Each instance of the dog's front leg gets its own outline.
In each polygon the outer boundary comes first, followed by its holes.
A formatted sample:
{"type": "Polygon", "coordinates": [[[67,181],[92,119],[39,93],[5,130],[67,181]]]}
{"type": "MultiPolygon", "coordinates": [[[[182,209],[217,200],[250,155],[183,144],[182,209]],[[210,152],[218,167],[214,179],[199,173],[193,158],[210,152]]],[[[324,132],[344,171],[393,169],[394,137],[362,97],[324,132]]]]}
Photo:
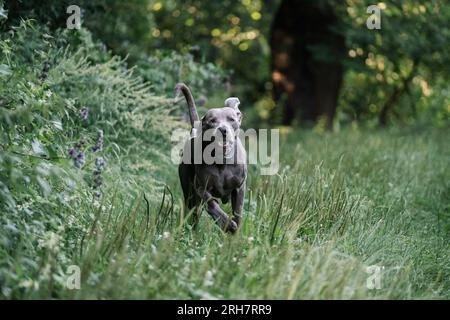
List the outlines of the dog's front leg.
{"type": "Polygon", "coordinates": [[[240,188],[232,191],[231,197],[233,216],[232,220],[236,223],[237,227],[239,227],[241,221],[243,205],[244,201],[245,191],[245,182],[240,188]]]}
{"type": "Polygon", "coordinates": [[[228,216],[220,207],[217,201],[209,192],[205,190],[201,190],[197,189],[198,194],[202,200],[206,205],[206,210],[211,216],[215,222],[219,225],[221,229],[227,232],[233,233],[237,230],[237,226],[235,222],[231,219],[228,216]]]}

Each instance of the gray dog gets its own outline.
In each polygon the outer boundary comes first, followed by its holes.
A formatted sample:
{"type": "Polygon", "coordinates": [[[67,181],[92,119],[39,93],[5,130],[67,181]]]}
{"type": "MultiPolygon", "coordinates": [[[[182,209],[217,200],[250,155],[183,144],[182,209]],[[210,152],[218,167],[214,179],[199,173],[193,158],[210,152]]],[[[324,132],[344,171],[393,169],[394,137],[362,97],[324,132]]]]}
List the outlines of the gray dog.
{"type": "Polygon", "coordinates": [[[188,87],[183,83],[179,83],[176,87],[176,99],[182,91],[188,104],[189,114],[193,135],[186,143],[183,150],[183,158],[179,168],[179,175],[186,205],[189,210],[193,209],[194,225],[199,221],[203,203],[207,211],[218,225],[226,232],[233,233],[239,228],[243,205],[247,172],[246,161],[246,152],[237,134],[241,124],[242,114],[239,109],[239,99],[232,97],[225,100],[225,107],[209,109],[205,116],[199,119],[193,97],[188,87]],[[227,203],[231,197],[232,219],[220,208],[218,200],[220,199],[222,203],[227,203]],[[208,149],[214,149],[211,153],[216,161],[212,163],[205,161],[203,152],[208,149]],[[211,133],[211,141],[205,141],[206,133],[211,133]]]}

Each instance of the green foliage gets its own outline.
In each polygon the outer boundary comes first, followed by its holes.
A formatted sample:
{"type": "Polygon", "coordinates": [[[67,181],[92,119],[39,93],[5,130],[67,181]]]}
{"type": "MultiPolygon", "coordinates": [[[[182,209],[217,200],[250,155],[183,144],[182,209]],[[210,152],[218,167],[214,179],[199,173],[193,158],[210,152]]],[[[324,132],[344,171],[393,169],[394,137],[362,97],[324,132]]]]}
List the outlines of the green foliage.
{"type": "Polygon", "coordinates": [[[276,8],[278,1],[231,1],[219,2],[211,1],[207,2],[195,0],[185,1],[169,0],[171,1],[156,1],[151,9],[154,16],[155,24],[152,30],[153,39],[153,46],[157,48],[167,48],[179,50],[192,50],[200,57],[208,61],[212,61],[226,69],[233,70],[232,81],[236,86],[233,90],[234,94],[244,95],[245,100],[255,101],[258,97],[266,82],[270,80],[268,62],[270,54],[268,39],[271,21],[273,12],[276,8]]]}
{"type": "MultiPolygon", "coordinates": [[[[381,9],[381,30],[370,30],[366,28],[367,8],[373,2],[362,0],[351,0],[341,3],[326,0],[317,2],[317,6],[331,6],[340,20],[339,26],[335,31],[343,35],[347,42],[348,57],[343,60],[346,72],[339,102],[337,123],[347,124],[357,120],[370,126],[391,122],[408,125],[418,122],[424,124],[440,126],[448,125],[450,117],[448,106],[448,75],[445,71],[450,59],[447,48],[450,38],[450,30],[447,23],[450,10],[446,1],[390,1],[378,3],[381,9]]],[[[271,22],[279,2],[241,1],[220,2],[182,1],[156,1],[151,8],[155,23],[152,30],[153,47],[187,50],[193,47],[197,55],[234,71],[231,77],[234,87],[231,91],[257,107],[246,112],[256,116],[256,122],[267,119],[270,113],[273,117],[282,106],[269,101],[270,91],[270,50],[268,46],[271,22]]],[[[314,59],[329,59],[329,53],[321,45],[310,49],[314,59]]]]}
{"type": "Polygon", "coordinates": [[[366,29],[367,6],[372,5],[370,1],[348,0],[346,8],[342,8],[343,19],[348,48],[347,71],[340,101],[341,121],[348,122],[355,120],[371,122],[375,124],[379,121],[383,124],[394,120],[398,123],[410,125],[418,120],[422,123],[440,126],[447,125],[450,118],[448,106],[448,72],[445,71],[450,62],[447,46],[450,40],[450,30],[448,24],[450,11],[448,3],[444,1],[425,2],[421,1],[390,1],[380,4],[381,12],[381,30],[370,30],[366,29]]]}
{"type": "MultiPolygon", "coordinates": [[[[403,125],[420,124],[438,126],[447,126],[450,118],[448,103],[448,73],[445,68],[450,64],[447,45],[450,41],[449,16],[449,4],[445,1],[386,1],[378,4],[381,9],[381,30],[370,30],[366,28],[367,7],[373,3],[367,0],[349,0],[342,2],[323,0],[314,2],[320,7],[332,7],[340,21],[335,31],[343,35],[346,40],[348,55],[343,62],[346,70],[339,100],[337,123],[346,125],[354,121],[371,125],[396,123],[403,125]]],[[[204,62],[213,62],[228,71],[226,81],[230,95],[238,95],[255,123],[272,118],[276,120],[284,101],[275,104],[271,99],[270,51],[269,44],[271,23],[280,1],[263,1],[237,0],[221,2],[192,0],[186,1],[135,0],[131,1],[82,0],[76,3],[82,8],[83,24],[114,53],[124,57],[129,56],[127,61],[132,64],[140,64],[146,72],[162,57],[170,56],[167,50],[176,50],[185,54],[190,53],[200,68],[209,68],[208,72],[213,73],[216,69],[204,66],[204,62]]],[[[65,10],[71,1],[6,1],[3,11],[7,10],[8,20],[1,14],[2,30],[15,25],[23,18],[33,18],[53,29],[64,28],[68,15],[65,10]]],[[[163,86],[166,93],[170,91],[178,66],[168,66],[168,84],[164,84],[164,77],[151,79],[163,86]]],[[[313,59],[328,59],[329,55],[325,46],[310,47],[313,59]]],[[[180,75],[195,83],[195,79],[183,71],[180,75]]],[[[181,59],[173,56],[167,59],[177,65],[181,59]]],[[[194,92],[202,90],[201,95],[208,90],[199,85],[194,92]]],[[[180,64],[191,64],[186,60],[180,64]]]]}
{"type": "MultiPolygon", "coordinates": [[[[212,62],[234,73],[227,80],[236,86],[230,87],[234,95],[239,95],[246,100],[256,101],[270,79],[268,61],[270,53],[267,40],[271,18],[271,13],[275,10],[277,2],[247,1],[206,2],[202,1],[176,1],[136,0],[130,1],[112,0],[81,0],[76,3],[82,10],[82,25],[90,30],[96,39],[100,39],[110,49],[116,54],[129,57],[128,61],[133,64],[148,59],[148,56],[158,50],[176,50],[184,54],[191,53],[196,62],[212,62]]],[[[7,26],[15,25],[23,18],[33,18],[42,23],[48,24],[52,29],[65,28],[67,16],[66,9],[72,2],[68,0],[56,1],[6,1],[6,7],[10,13],[7,26]]]]}
{"type": "MultiPolygon", "coordinates": [[[[177,83],[181,80],[189,85],[193,93],[196,97],[200,97],[204,100],[211,96],[214,91],[223,91],[227,89],[227,73],[212,63],[198,63],[193,60],[193,56],[189,54],[184,55],[174,52],[164,54],[160,53],[148,57],[144,60],[140,60],[137,64],[137,72],[150,84],[152,89],[156,92],[170,96],[174,95],[174,89],[177,83]]],[[[224,97],[223,93],[220,94],[224,97]]]]}
{"type": "Polygon", "coordinates": [[[116,0],[79,0],[75,2],[70,0],[45,1],[33,0],[5,0],[5,8],[9,11],[6,27],[10,27],[18,24],[23,19],[35,19],[40,23],[46,25],[52,29],[66,28],[66,21],[69,16],[66,9],[71,5],[77,5],[80,7],[82,16],[82,25],[90,30],[97,39],[101,39],[107,46],[110,49],[124,57],[130,55],[133,61],[146,55],[151,43],[151,35],[148,31],[153,25],[153,16],[147,10],[151,6],[152,0],[130,0],[126,1],[116,0]]]}
{"type": "MultiPolygon", "coordinates": [[[[102,194],[121,183],[122,159],[147,159],[138,166],[127,168],[128,177],[134,176],[133,184],[146,184],[152,203],[157,201],[155,190],[162,188],[161,177],[171,162],[167,154],[170,144],[170,134],[174,128],[185,125],[168,115],[181,106],[174,106],[171,98],[166,98],[163,91],[158,92],[140,77],[120,58],[110,56],[101,44],[94,42],[87,30],[73,31],[65,30],[54,33],[29,21],[23,21],[20,26],[3,35],[0,42],[1,54],[0,111],[0,186],[2,191],[0,195],[1,226],[0,281],[2,285],[2,295],[9,297],[20,296],[23,289],[19,284],[29,278],[50,284],[56,279],[43,268],[57,268],[51,271],[60,274],[88,229],[94,208],[102,202],[102,194]],[[104,133],[101,150],[92,150],[99,144],[99,131],[104,133]],[[53,247],[54,240],[64,242],[64,250],[53,247]],[[98,161],[107,162],[105,171],[98,161]],[[48,245],[56,252],[47,254],[48,245]]],[[[186,73],[191,66],[199,84],[211,77],[208,67],[196,69],[194,64],[187,64],[186,73]]],[[[150,76],[158,82],[166,71],[166,60],[161,58],[161,64],[154,67],[150,76]]],[[[137,189],[129,190],[129,196],[136,195],[137,189]]],[[[131,186],[123,185],[122,191],[131,186]]],[[[189,59],[178,56],[180,60],[189,59]]]]}

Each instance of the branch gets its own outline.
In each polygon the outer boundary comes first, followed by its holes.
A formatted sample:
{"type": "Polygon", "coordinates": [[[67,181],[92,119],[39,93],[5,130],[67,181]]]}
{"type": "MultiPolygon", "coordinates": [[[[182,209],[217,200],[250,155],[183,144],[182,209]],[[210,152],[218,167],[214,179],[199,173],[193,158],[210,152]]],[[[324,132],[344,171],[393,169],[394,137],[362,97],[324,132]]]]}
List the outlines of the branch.
{"type": "Polygon", "coordinates": [[[387,125],[388,115],[393,108],[396,103],[399,99],[404,93],[404,92],[408,90],[409,85],[415,74],[416,64],[417,66],[417,61],[413,60],[412,68],[408,76],[402,80],[402,83],[400,87],[396,87],[391,95],[383,106],[379,116],[379,123],[382,127],[387,125]]]}

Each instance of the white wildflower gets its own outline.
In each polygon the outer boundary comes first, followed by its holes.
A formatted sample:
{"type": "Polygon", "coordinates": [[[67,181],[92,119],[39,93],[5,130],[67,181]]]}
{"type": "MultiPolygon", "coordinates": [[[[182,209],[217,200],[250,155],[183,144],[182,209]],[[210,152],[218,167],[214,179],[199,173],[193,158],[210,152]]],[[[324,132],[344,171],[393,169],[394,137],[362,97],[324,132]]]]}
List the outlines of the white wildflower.
{"type": "Polygon", "coordinates": [[[31,289],[38,290],[39,288],[39,282],[29,279],[25,279],[27,280],[24,280],[19,283],[19,287],[25,288],[27,289],[31,289]]]}
{"type": "Polygon", "coordinates": [[[207,287],[212,286],[214,282],[213,281],[214,271],[212,271],[208,270],[205,275],[204,281],[203,282],[203,286],[207,287]]]}
{"type": "Polygon", "coordinates": [[[19,287],[26,288],[31,288],[33,285],[33,280],[29,279],[25,279],[27,280],[24,280],[19,283],[19,287]]]}
{"type": "Polygon", "coordinates": [[[50,250],[55,252],[59,251],[59,248],[60,236],[54,232],[50,231],[46,233],[45,238],[46,239],[39,239],[38,242],[38,247],[41,248],[46,248],[50,250]]]}

